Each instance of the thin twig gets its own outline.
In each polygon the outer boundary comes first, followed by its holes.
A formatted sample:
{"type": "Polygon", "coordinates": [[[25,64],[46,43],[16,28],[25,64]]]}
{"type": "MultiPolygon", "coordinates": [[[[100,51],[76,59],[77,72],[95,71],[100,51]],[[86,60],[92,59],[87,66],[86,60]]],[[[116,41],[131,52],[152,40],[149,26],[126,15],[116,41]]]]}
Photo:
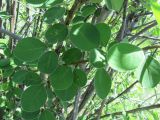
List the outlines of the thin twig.
{"type": "MultiPolygon", "coordinates": [[[[160,104],[155,104],[157,105],[152,105],[139,108],[136,108],[131,110],[125,111],[127,114],[132,113],[139,112],[140,111],[149,110],[157,108],[160,108],[160,104]]],[[[105,115],[101,116],[101,118],[104,118],[110,116],[122,115],[123,113],[121,110],[120,112],[110,113],[109,113],[105,115]]]]}
{"type": "Polygon", "coordinates": [[[8,35],[8,36],[14,38],[12,39],[20,40],[23,38],[13,33],[6,30],[2,28],[0,28],[0,32],[5,34],[8,35]]]}
{"type": "Polygon", "coordinates": [[[145,32],[149,29],[157,25],[157,22],[155,20],[154,22],[143,29],[130,38],[129,41],[135,40],[135,38],[136,38],[140,35],[145,32]]]}
{"type": "Polygon", "coordinates": [[[110,99],[106,102],[107,105],[114,101],[121,96],[130,91],[130,89],[134,87],[136,83],[137,85],[138,81],[136,81],[133,83],[123,91],[115,97],[110,99]]]}
{"type": "Polygon", "coordinates": [[[160,48],[160,45],[154,45],[152,46],[148,46],[141,49],[146,50],[153,49],[160,48]]]}

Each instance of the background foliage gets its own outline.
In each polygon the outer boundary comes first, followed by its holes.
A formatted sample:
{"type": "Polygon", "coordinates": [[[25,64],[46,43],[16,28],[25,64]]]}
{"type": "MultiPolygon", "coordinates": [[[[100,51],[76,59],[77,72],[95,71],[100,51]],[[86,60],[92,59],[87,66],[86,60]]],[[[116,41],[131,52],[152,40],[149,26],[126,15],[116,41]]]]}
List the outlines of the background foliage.
{"type": "Polygon", "coordinates": [[[160,4],[159,0],[68,0],[0,0],[0,96],[0,120],[78,120],[97,120],[101,119],[106,120],[159,120],[159,116],[160,100],[159,90],[160,72],[159,43],[160,37],[160,4]]]}

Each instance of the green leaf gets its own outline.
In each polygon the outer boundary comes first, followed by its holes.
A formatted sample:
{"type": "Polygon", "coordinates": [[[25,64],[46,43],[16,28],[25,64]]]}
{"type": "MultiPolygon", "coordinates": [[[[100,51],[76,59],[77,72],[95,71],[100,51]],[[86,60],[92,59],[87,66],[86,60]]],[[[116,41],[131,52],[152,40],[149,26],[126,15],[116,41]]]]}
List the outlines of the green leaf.
{"type": "Polygon", "coordinates": [[[101,44],[102,46],[106,46],[107,45],[109,40],[111,36],[111,29],[107,24],[103,23],[98,23],[97,25],[96,23],[96,28],[97,28],[100,34],[100,38],[101,44]]]}
{"type": "Polygon", "coordinates": [[[79,69],[74,69],[73,73],[74,77],[74,81],[77,86],[82,87],[86,85],[87,81],[87,76],[85,72],[83,70],[79,69]]]}
{"type": "Polygon", "coordinates": [[[6,58],[2,59],[0,59],[0,68],[6,67],[6,66],[10,65],[10,60],[6,58]]]}
{"type": "Polygon", "coordinates": [[[29,112],[33,112],[37,111],[45,104],[47,97],[46,89],[41,85],[35,85],[28,87],[23,93],[21,99],[21,103],[23,110],[29,112]]]}
{"type": "Polygon", "coordinates": [[[72,21],[72,24],[82,23],[85,19],[85,17],[77,15],[77,16],[74,17],[72,21]]]}
{"type": "Polygon", "coordinates": [[[111,87],[111,83],[112,83],[111,79],[109,75],[105,70],[106,69],[100,68],[102,69],[98,69],[95,75],[95,76],[94,80],[95,78],[94,84],[96,92],[96,93],[100,98],[105,99],[108,94],[110,91],[111,87]]]}
{"type": "Polygon", "coordinates": [[[46,7],[52,7],[60,4],[64,1],[62,0],[47,0],[44,4],[43,6],[46,7]]]}
{"type": "Polygon", "coordinates": [[[107,59],[108,57],[108,63],[110,66],[111,67],[116,70],[122,72],[130,70],[134,70],[142,63],[145,58],[143,51],[138,47],[127,43],[119,43],[114,45],[109,49],[107,59]]]}
{"type": "Polygon", "coordinates": [[[53,93],[51,88],[46,88],[47,94],[48,99],[52,99],[51,100],[53,99],[55,95],[54,96],[54,91],[53,93]]]}
{"type": "Polygon", "coordinates": [[[40,112],[40,110],[33,112],[27,112],[23,110],[22,109],[22,113],[20,114],[22,114],[22,118],[27,119],[25,120],[29,120],[37,118],[40,112]]]}
{"type": "Polygon", "coordinates": [[[64,40],[65,40],[66,36],[67,38],[68,31],[67,26],[63,24],[58,23],[56,24],[55,24],[49,28],[46,32],[45,36],[48,42],[49,43],[54,44],[58,42],[58,41],[61,42],[64,40]]]}
{"type": "Polygon", "coordinates": [[[66,89],[72,85],[73,81],[73,76],[72,69],[70,67],[64,66],[60,66],[55,70],[57,71],[54,71],[49,77],[50,82],[51,80],[52,87],[56,90],[62,90],[66,89]]]}
{"type": "Polygon", "coordinates": [[[34,4],[41,4],[46,2],[48,0],[26,0],[27,3],[34,4]]]}
{"type": "Polygon", "coordinates": [[[99,68],[104,67],[105,63],[105,56],[101,53],[103,52],[98,51],[100,50],[94,49],[90,51],[89,58],[90,63],[95,67],[99,68]]]}
{"type": "Polygon", "coordinates": [[[136,75],[140,82],[144,88],[152,88],[156,86],[160,81],[160,73],[159,75],[160,71],[160,63],[152,57],[150,57],[152,56],[148,57],[146,61],[138,67],[137,72],[136,70],[136,75]]]}
{"type": "Polygon", "coordinates": [[[48,110],[44,110],[41,114],[39,118],[39,120],[56,120],[56,118],[52,112],[48,110]]]}
{"type": "Polygon", "coordinates": [[[88,51],[94,48],[98,48],[100,43],[100,36],[99,32],[95,26],[89,23],[82,23],[84,24],[79,24],[72,27],[70,35],[70,38],[73,44],[80,49],[88,51]]]}
{"type": "Polygon", "coordinates": [[[151,6],[151,8],[156,19],[160,27],[160,3],[158,3],[158,0],[150,0],[151,6]]]}
{"type": "Polygon", "coordinates": [[[12,81],[18,84],[24,84],[28,86],[31,85],[37,85],[42,83],[42,81],[39,75],[31,71],[21,70],[17,71],[13,76],[12,81]]]}
{"type": "Polygon", "coordinates": [[[39,40],[35,38],[27,37],[29,38],[25,38],[18,42],[18,45],[17,43],[15,50],[14,48],[14,52],[13,52],[15,57],[25,62],[32,62],[38,59],[39,59],[39,57],[43,54],[46,49],[46,45],[42,42],[39,40]]]}
{"type": "Polygon", "coordinates": [[[26,75],[26,80],[25,78],[24,83],[26,86],[33,85],[38,85],[42,83],[42,81],[40,77],[37,73],[35,73],[32,71],[28,71],[28,73],[26,75]]]}
{"type": "Polygon", "coordinates": [[[15,96],[20,99],[23,92],[22,88],[17,88],[19,87],[13,89],[13,91],[15,96]]]}
{"type": "Polygon", "coordinates": [[[59,19],[62,18],[65,13],[65,8],[61,7],[53,7],[49,9],[45,12],[44,17],[44,21],[49,24],[52,24],[54,21],[59,19]]]}
{"type": "Polygon", "coordinates": [[[81,12],[82,16],[86,17],[90,15],[94,14],[94,13],[96,10],[96,6],[92,5],[88,5],[84,6],[81,10],[82,14],[81,12]]]}
{"type": "Polygon", "coordinates": [[[122,7],[124,0],[105,0],[106,6],[110,9],[117,11],[121,11],[120,10],[122,7]]]}
{"type": "Polygon", "coordinates": [[[62,60],[67,64],[75,63],[79,61],[80,61],[80,60],[82,57],[82,53],[79,49],[75,48],[71,48],[65,52],[64,53],[62,57],[62,60]]]}
{"type": "Polygon", "coordinates": [[[26,80],[26,76],[28,73],[28,71],[24,70],[20,70],[16,72],[15,73],[13,76],[12,81],[18,84],[24,84],[22,83],[26,80]]]}
{"type": "Polygon", "coordinates": [[[68,101],[72,99],[73,99],[73,98],[77,93],[78,87],[73,83],[70,87],[64,90],[55,90],[55,92],[56,96],[57,96],[63,101],[68,101]]]}
{"type": "Polygon", "coordinates": [[[48,0],[27,0],[25,1],[34,7],[40,7],[48,0]]]}
{"type": "Polygon", "coordinates": [[[41,72],[45,73],[49,73],[48,74],[54,71],[55,71],[58,66],[58,57],[56,53],[52,51],[47,51],[49,52],[44,53],[40,58],[38,62],[38,68],[41,72]]]}
{"type": "Polygon", "coordinates": [[[89,0],[93,3],[100,3],[104,0],[89,0]]]}
{"type": "Polygon", "coordinates": [[[14,68],[12,66],[8,66],[4,68],[6,69],[3,70],[3,77],[6,78],[11,76],[14,72],[14,68]]]}

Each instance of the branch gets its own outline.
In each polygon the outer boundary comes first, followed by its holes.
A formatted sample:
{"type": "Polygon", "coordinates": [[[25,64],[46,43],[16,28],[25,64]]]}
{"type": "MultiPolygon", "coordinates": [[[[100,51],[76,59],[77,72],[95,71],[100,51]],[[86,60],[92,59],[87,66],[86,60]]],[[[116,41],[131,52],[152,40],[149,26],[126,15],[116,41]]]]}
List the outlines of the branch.
{"type": "Polygon", "coordinates": [[[95,120],[99,120],[101,116],[103,108],[104,108],[106,101],[106,100],[105,98],[102,102],[100,107],[97,112],[97,116],[96,116],[95,120]]]}
{"type": "Polygon", "coordinates": [[[138,37],[140,35],[145,32],[149,29],[157,25],[157,22],[155,21],[153,21],[153,23],[149,25],[140,31],[129,39],[129,41],[131,41],[138,37]]]}
{"type": "MultiPolygon", "coordinates": [[[[90,97],[93,93],[94,89],[93,80],[91,82],[84,93],[83,94],[81,98],[80,105],[79,103],[78,113],[80,113],[84,107],[90,97]]],[[[67,117],[67,120],[70,120],[72,116],[73,112],[73,109],[67,117]]]]}
{"type": "Polygon", "coordinates": [[[75,13],[80,7],[81,5],[87,1],[88,0],[75,0],[74,4],[73,5],[69,11],[65,21],[66,26],[67,25],[69,25],[73,18],[75,13]]]}
{"type": "Polygon", "coordinates": [[[148,46],[141,49],[146,50],[153,49],[160,48],[160,45],[154,45],[152,46],[148,46]]]}
{"type": "Polygon", "coordinates": [[[127,18],[127,10],[128,4],[128,0],[127,0],[125,1],[124,2],[123,18],[123,21],[120,29],[117,36],[116,35],[116,40],[120,41],[118,42],[122,41],[125,35],[126,30],[127,18]]]}
{"type": "Polygon", "coordinates": [[[77,120],[78,118],[78,112],[80,99],[81,94],[81,90],[79,89],[76,97],[75,100],[74,108],[73,113],[73,120],[77,120]]]}
{"type": "MultiPolygon", "coordinates": [[[[137,108],[130,110],[129,110],[125,112],[127,113],[130,114],[128,113],[133,113],[141,111],[153,109],[158,108],[160,108],[160,104],[156,104],[156,105],[147,106],[139,108],[137,108]]],[[[110,113],[109,113],[105,115],[101,116],[101,118],[104,118],[109,116],[122,115],[123,113],[121,110],[120,112],[110,113]]]]}
{"type": "Polygon", "coordinates": [[[132,84],[122,92],[115,97],[110,99],[106,102],[107,105],[114,101],[121,96],[126,93],[130,91],[130,89],[134,87],[134,85],[138,83],[138,81],[136,81],[132,84]]]}
{"type": "Polygon", "coordinates": [[[14,39],[19,40],[21,40],[23,38],[15,34],[4,29],[0,28],[0,33],[3,33],[14,39]]]}
{"type": "MultiPolygon", "coordinates": [[[[142,38],[154,40],[160,41],[160,38],[158,37],[147,36],[143,35],[140,35],[136,37],[141,38],[142,38]]],[[[126,36],[131,36],[131,37],[135,35],[129,34],[126,36]]]]}
{"type": "MultiPolygon", "coordinates": [[[[122,92],[115,97],[114,98],[110,98],[107,102],[106,100],[102,101],[100,109],[99,108],[97,112],[98,112],[99,115],[99,112],[103,112],[101,111],[104,105],[108,105],[109,104],[114,101],[121,96],[130,91],[130,89],[134,87],[134,85],[138,83],[138,81],[136,81],[132,84],[122,92]],[[104,103],[105,101],[105,104],[104,103]]],[[[93,113],[95,114],[91,114],[90,116],[93,116],[98,113],[93,113]]],[[[97,118],[97,117],[96,116],[96,118],[97,118]]],[[[100,116],[100,118],[101,118],[101,117],[100,116]]],[[[91,118],[91,120],[92,120],[92,119],[91,118]]],[[[93,118],[93,120],[94,120],[94,119],[93,118]]]]}

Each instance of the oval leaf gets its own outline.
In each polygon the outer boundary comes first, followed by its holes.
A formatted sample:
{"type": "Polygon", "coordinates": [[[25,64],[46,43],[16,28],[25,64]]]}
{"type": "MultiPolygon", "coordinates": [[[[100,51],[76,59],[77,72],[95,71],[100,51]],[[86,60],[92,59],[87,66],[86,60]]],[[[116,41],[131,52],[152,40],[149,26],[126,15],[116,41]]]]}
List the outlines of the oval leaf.
{"type": "Polygon", "coordinates": [[[109,74],[104,70],[106,69],[101,68],[103,69],[98,69],[95,75],[95,76],[94,80],[95,78],[94,84],[96,92],[96,93],[100,98],[105,99],[109,92],[110,92],[111,86],[111,82],[112,82],[110,77],[109,74]]]}
{"type": "Polygon", "coordinates": [[[29,73],[25,70],[20,70],[16,72],[13,76],[12,81],[18,84],[23,84],[23,83],[26,79],[26,75],[29,73]]]}
{"type": "Polygon", "coordinates": [[[54,115],[51,111],[47,110],[44,110],[41,114],[39,118],[39,120],[56,120],[55,116],[54,115]]]}
{"type": "Polygon", "coordinates": [[[48,0],[26,0],[26,2],[34,6],[35,7],[40,7],[48,0]]]}
{"type": "Polygon", "coordinates": [[[96,6],[94,5],[88,5],[84,6],[81,10],[81,12],[82,16],[86,17],[90,15],[94,14],[94,13],[96,10],[96,6]]]}
{"type": "Polygon", "coordinates": [[[32,62],[38,59],[39,59],[39,58],[43,53],[46,49],[46,45],[42,42],[39,40],[38,39],[29,37],[30,38],[25,38],[18,42],[18,44],[17,44],[15,49],[14,50],[14,56],[19,59],[25,62],[32,62]]]}
{"type": "Polygon", "coordinates": [[[40,108],[41,107],[45,104],[47,97],[46,91],[44,87],[41,85],[35,85],[28,87],[23,93],[21,99],[21,104],[24,111],[30,112],[34,112],[39,110],[40,108]]]}
{"type": "Polygon", "coordinates": [[[55,71],[56,67],[57,69],[58,63],[58,57],[56,53],[52,51],[47,51],[49,52],[44,53],[40,58],[38,62],[38,68],[41,72],[45,73],[49,73],[48,74],[54,71],[55,71]]]}
{"type": "Polygon", "coordinates": [[[56,20],[62,18],[65,13],[65,8],[61,7],[53,7],[49,9],[45,12],[44,17],[44,21],[49,24],[51,24],[56,20]]]}
{"type": "Polygon", "coordinates": [[[109,26],[107,24],[103,23],[98,23],[97,25],[96,23],[96,28],[97,28],[100,34],[100,38],[101,44],[102,46],[106,46],[107,45],[109,40],[111,36],[111,30],[109,26]]]}
{"type": "Polygon", "coordinates": [[[154,88],[160,81],[160,73],[159,75],[160,71],[160,63],[152,57],[150,57],[152,56],[148,57],[146,61],[145,60],[144,64],[141,64],[140,68],[139,66],[136,72],[136,75],[140,82],[144,88],[154,88]]]}
{"type": "Polygon", "coordinates": [[[65,52],[64,53],[62,59],[66,64],[76,63],[77,62],[81,59],[82,55],[82,53],[79,49],[75,48],[72,48],[70,49],[65,52]]]}
{"type": "Polygon", "coordinates": [[[27,119],[25,120],[29,120],[37,118],[39,114],[40,110],[33,112],[27,112],[23,110],[22,111],[22,118],[27,119]]]}
{"type": "Polygon", "coordinates": [[[108,57],[108,64],[114,69],[121,72],[127,71],[129,70],[133,70],[137,68],[143,61],[145,59],[143,51],[138,47],[127,43],[119,43],[114,45],[109,49],[107,59],[108,57]]]}
{"type": "Polygon", "coordinates": [[[92,49],[95,48],[99,47],[100,41],[100,35],[96,27],[93,25],[89,23],[82,23],[84,24],[79,24],[72,27],[70,35],[70,38],[73,44],[77,47],[83,50],[86,50],[87,51],[92,49]]]}
{"type": "Polygon", "coordinates": [[[124,0],[105,0],[105,1],[107,8],[117,11],[121,11],[120,10],[122,7],[124,0]]]}
{"type": "Polygon", "coordinates": [[[90,63],[95,67],[99,68],[104,67],[105,63],[105,56],[101,53],[103,52],[98,51],[100,50],[94,49],[90,51],[89,58],[90,63]]]}
{"type": "Polygon", "coordinates": [[[64,90],[55,90],[55,94],[63,101],[68,101],[72,99],[73,99],[73,97],[77,94],[77,90],[78,90],[77,86],[73,83],[70,87],[64,90]]]}
{"type": "Polygon", "coordinates": [[[83,70],[79,69],[75,69],[73,73],[74,75],[74,80],[75,84],[79,86],[80,87],[82,87],[86,85],[87,81],[87,76],[85,72],[83,70]]]}
{"type": "Polygon", "coordinates": [[[52,43],[53,44],[59,41],[60,42],[62,42],[66,37],[68,33],[68,30],[66,25],[58,23],[59,24],[55,24],[48,29],[45,35],[46,39],[47,39],[48,43],[52,43]]]}
{"type": "Polygon", "coordinates": [[[72,69],[69,67],[65,66],[61,66],[57,68],[56,71],[55,71],[51,74],[49,78],[54,89],[57,90],[62,90],[66,89],[72,85],[73,81],[73,76],[72,69]]]}
{"type": "Polygon", "coordinates": [[[28,71],[25,78],[24,83],[26,86],[35,85],[41,84],[42,82],[41,78],[40,77],[37,73],[35,73],[32,71],[28,71]]]}

